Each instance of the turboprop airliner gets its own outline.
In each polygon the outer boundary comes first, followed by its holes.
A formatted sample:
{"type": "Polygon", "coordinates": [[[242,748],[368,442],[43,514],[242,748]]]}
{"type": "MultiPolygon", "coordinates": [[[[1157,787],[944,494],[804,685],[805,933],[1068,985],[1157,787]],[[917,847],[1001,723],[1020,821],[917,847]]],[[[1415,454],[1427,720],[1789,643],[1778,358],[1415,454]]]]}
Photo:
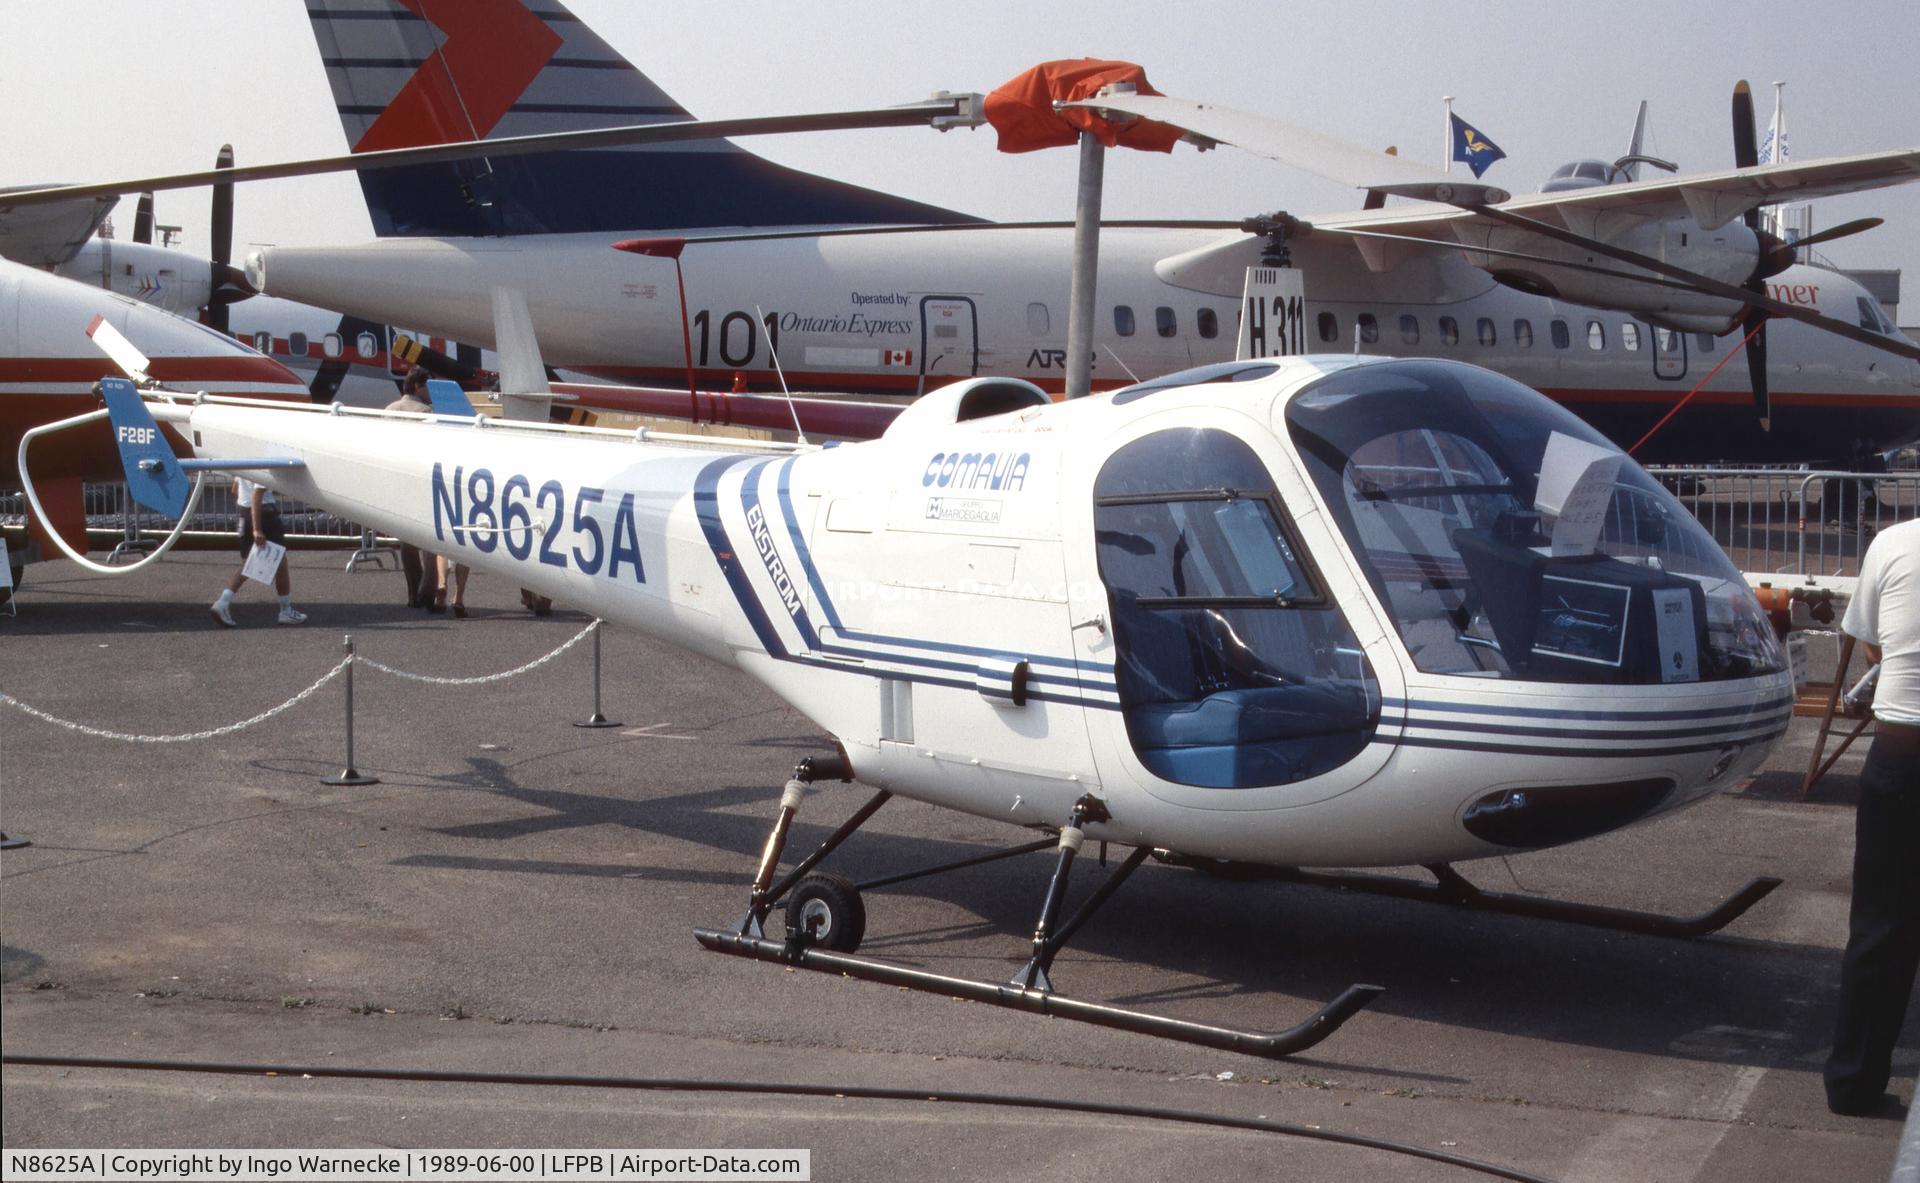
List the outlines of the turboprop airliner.
{"type": "MultiPolygon", "coordinates": [[[[384,323],[420,324],[458,340],[494,343],[492,289],[523,291],[548,362],[614,379],[775,388],[775,352],[787,378],[805,388],[914,393],[972,374],[1014,375],[1057,391],[1065,368],[1070,232],[1061,226],[985,227],[969,216],[777,167],[725,141],[535,155],[360,173],[378,241],[352,247],[269,247],[251,255],[248,274],[261,289],[384,323]],[[684,236],[675,260],[611,253],[611,242],[638,236],[684,236]]],[[[1726,294],[1684,290],[1639,264],[1596,275],[1591,251],[1516,225],[1429,202],[1313,218],[1286,246],[1306,280],[1295,349],[1448,358],[1489,366],[1537,387],[1623,443],[1632,443],[1721,361],[1727,362],[1686,410],[1635,454],[1644,460],[1852,460],[1920,436],[1920,354],[1858,282],[1799,258],[1749,225],[1762,202],[1871,187],[1913,177],[1920,152],[1640,182],[1636,147],[1622,163],[1579,162],[1509,209],[1772,300],[1773,315],[1810,312],[1857,331],[1850,340],[1782,320],[1740,349],[1755,314],[1726,294]]],[[[495,5],[513,19],[350,0],[314,0],[307,8],[349,146],[355,151],[685,119],[681,106],[557,2],[495,5]]],[[[1100,387],[1232,357],[1243,274],[1268,250],[1268,236],[1216,229],[1109,229],[1103,238],[1094,364],[1100,387]]],[[[1736,161],[1753,164],[1751,103],[1735,98],[1736,161]]],[[[1208,142],[1246,143],[1240,123],[1195,129],[1208,142]]],[[[1299,163],[1297,145],[1270,154],[1299,163]]],[[[1368,184],[1340,167],[1322,174],[1368,184]]]]}
{"type": "Polygon", "coordinates": [[[1428,864],[1448,901],[1684,935],[1722,925],[1773,885],[1761,880],[1707,915],[1682,921],[1479,892],[1449,862],[1572,842],[1682,807],[1752,774],[1787,728],[1793,687],[1773,631],[1737,570],[1669,493],[1587,424],[1514,380],[1458,362],[1336,356],[1228,362],[1061,404],[1022,379],[967,379],[929,392],[872,441],[827,448],[358,411],[285,409],[222,397],[144,402],[128,382],[103,382],[132,492],[148,505],[178,515],[204,470],[237,471],[294,497],[748,672],[833,738],[791,776],[739,919],[695,934],[717,951],[1276,1057],[1317,1043],[1380,992],[1357,984],[1305,1021],[1275,1034],[1212,1027],[1063,996],[1049,976],[1060,948],[1146,859],[1281,873],[1304,867],[1428,864]],[[1028,962],[1010,984],[959,979],[860,955],[867,904],[851,880],[814,869],[895,794],[1043,832],[1020,849],[1057,851],[1028,962]],[[876,792],[820,849],[780,873],[789,826],[813,790],[855,778],[876,792]],[[1077,916],[1060,913],[1075,854],[1087,840],[1132,848],[1077,916]],[[154,443],[156,418],[193,443],[186,463],[154,443]]]}

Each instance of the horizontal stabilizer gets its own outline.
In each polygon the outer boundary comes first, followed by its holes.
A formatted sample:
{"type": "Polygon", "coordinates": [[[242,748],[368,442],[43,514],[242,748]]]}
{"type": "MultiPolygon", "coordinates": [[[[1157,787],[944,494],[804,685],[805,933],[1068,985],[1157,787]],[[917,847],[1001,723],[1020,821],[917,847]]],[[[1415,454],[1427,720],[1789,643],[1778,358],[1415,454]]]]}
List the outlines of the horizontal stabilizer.
{"type": "Polygon", "coordinates": [[[433,414],[438,415],[472,419],[478,412],[464,391],[457,383],[447,379],[429,379],[427,385],[433,414]]]}

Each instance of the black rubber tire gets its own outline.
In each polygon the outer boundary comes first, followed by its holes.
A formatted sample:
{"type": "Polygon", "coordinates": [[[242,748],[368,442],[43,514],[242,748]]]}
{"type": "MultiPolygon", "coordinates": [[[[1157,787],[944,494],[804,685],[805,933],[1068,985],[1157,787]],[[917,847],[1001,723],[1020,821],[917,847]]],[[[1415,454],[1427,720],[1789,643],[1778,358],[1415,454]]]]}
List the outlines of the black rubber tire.
{"type": "Polygon", "coordinates": [[[834,874],[811,874],[800,881],[789,895],[786,907],[788,927],[811,933],[810,944],[834,952],[852,953],[857,950],[864,937],[866,918],[864,904],[858,889],[850,880],[834,874]]]}

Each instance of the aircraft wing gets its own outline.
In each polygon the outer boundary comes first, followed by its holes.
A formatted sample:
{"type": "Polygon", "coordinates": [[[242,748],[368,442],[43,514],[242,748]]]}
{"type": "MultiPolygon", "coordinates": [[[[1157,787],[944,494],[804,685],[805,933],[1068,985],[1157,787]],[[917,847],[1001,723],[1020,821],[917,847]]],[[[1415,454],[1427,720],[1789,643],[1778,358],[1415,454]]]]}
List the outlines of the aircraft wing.
{"type": "MultiPolygon", "coordinates": [[[[1759,206],[1862,191],[1920,180],[1920,147],[1767,166],[1743,168],[1518,197],[1498,204],[1501,209],[1529,215],[1563,211],[1576,218],[1623,214],[1655,219],[1690,214],[1706,229],[1715,229],[1759,206]]],[[[1424,231],[1443,231],[1452,223],[1475,217],[1469,209],[1428,202],[1312,218],[1316,226],[1388,231],[1419,236],[1424,231]]]]}
{"type": "Polygon", "coordinates": [[[1428,199],[1417,204],[1312,218],[1315,227],[1380,231],[1419,236],[1450,234],[1452,226],[1477,217],[1467,206],[1483,204],[1523,215],[1555,214],[1588,232],[1604,214],[1654,219],[1689,214],[1705,229],[1716,229],[1758,206],[1853,192],[1920,180],[1920,147],[1578,189],[1515,198],[1466,174],[1448,173],[1395,156],[1365,151],[1312,131],[1234,109],[1169,97],[1125,94],[1103,95],[1071,104],[1155,120],[1186,130],[1207,144],[1227,143],[1317,175],[1376,192],[1428,199]]]}
{"type": "Polygon", "coordinates": [[[39,268],[55,267],[72,258],[86,241],[93,236],[119,199],[118,195],[80,198],[40,205],[14,207],[7,204],[7,194],[14,189],[0,189],[0,258],[39,268]]]}

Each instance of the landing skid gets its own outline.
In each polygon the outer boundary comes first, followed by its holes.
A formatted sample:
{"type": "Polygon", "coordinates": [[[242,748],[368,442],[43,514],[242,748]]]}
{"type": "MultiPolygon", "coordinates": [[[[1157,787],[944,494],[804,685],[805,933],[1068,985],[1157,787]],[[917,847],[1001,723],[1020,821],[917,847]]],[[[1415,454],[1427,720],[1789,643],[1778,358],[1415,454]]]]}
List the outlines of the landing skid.
{"type": "Polygon", "coordinates": [[[853,955],[830,952],[797,941],[789,944],[699,928],[695,938],[707,949],[757,960],[911,989],[1266,1058],[1283,1058],[1318,1044],[1383,991],[1379,986],[1353,985],[1307,1020],[1283,1032],[1265,1034],[1229,1029],[1068,998],[1048,990],[950,977],[907,968],[853,955]]]}
{"type": "Polygon", "coordinates": [[[1781,878],[1757,877],[1713,908],[1690,916],[1674,916],[1528,895],[1488,891],[1476,887],[1445,862],[1424,867],[1436,877],[1433,883],[1358,872],[1323,872],[1235,863],[1222,864],[1173,856],[1167,861],[1222,873],[1227,877],[1291,882],[1452,905],[1468,909],[1568,922],[1604,929],[1675,938],[1694,938],[1720,930],[1782,884],[1781,878]]]}
{"type": "Polygon", "coordinates": [[[773,880],[794,817],[814,779],[850,779],[844,760],[803,761],[784,792],[781,807],[754,878],[747,911],[731,931],[696,929],[695,937],[704,948],[736,956],[922,991],[1266,1058],[1283,1058],[1318,1044],[1384,991],[1377,985],[1354,985],[1298,1025],[1278,1033],[1261,1033],[1207,1025],[1065,997],[1056,992],[1048,974],[1057,953],[1150,854],[1148,848],[1136,848],[1067,920],[1060,922],[1071,866],[1085,839],[1084,824],[1109,820],[1102,802],[1090,795],[1078,802],[1057,836],[976,858],[858,885],[836,876],[810,872],[887,802],[892,794],[881,790],[780,881],[773,880]],[[854,955],[866,927],[861,891],[1051,847],[1058,846],[1058,858],[1031,944],[1031,958],[1009,984],[949,977],[854,955]],[[768,940],[764,929],[774,906],[787,900],[785,941],[768,940]]]}

